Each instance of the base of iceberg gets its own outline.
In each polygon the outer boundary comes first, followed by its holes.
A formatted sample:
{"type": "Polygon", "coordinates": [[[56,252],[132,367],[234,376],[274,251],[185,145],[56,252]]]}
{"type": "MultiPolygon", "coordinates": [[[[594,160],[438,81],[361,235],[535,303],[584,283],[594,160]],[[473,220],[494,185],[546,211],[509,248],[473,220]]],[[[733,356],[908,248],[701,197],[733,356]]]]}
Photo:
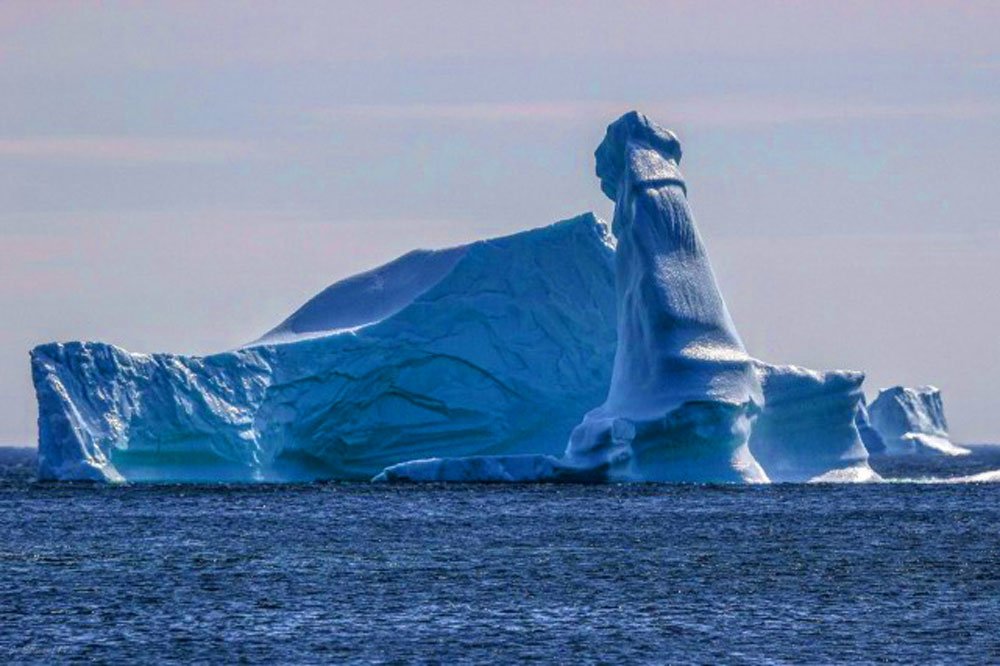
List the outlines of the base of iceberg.
{"type": "Polygon", "coordinates": [[[565,463],[572,468],[600,470],[603,477],[612,482],[708,483],[767,483],[767,476],[750,452],[747,442],[751,427],[758,408],[754,402],[739,404],[705,400],[687,402],[659,417],[608,415],[602,407],[591,412],[572,434],[565,456],[565,463]]]}
{"type": "Polygon", "coordinates": [[[410,482],[417,483],[440,482],[481,483],[533,483],[582,482],[590,479],[575,474],[558,459],[552,456],[538,455],[521,455],[516,456],[467,457],[463,458],[439,458],[411,461],[389,467],[373,478],[373,482],[410,482]]]}
{"type": "Polygon", "coordinates": [[[594,431],[576,429],[565,454],[560,458],[549,456],[508,456],[428,459],[401,463],[385,470],[373,480],[417,482],[438,481],[490,483],[496,482],[660,483],[767,483],[767,476],[750,454],[746,442],[755,406],[705,402],[685,404],[662,418],[636,422],[620,418],[590,418],[586,426],[594,431]]]}
{"type": "Polygon", "coordinates": [[[937,454],[951,456],[961,456],[970,454],[970,449],[952,443],[948,437],[921,433],[907,433],[894,445],[889,455],[896,454],[937,454]]]}
{"type": "Polygon", "coordinates": [[[764,407],[758,411],[755,405],[727,405],[723,403],[687,403],[665,417],[637,423],[620,418],[602,418],[591,413],[584,425],[593,431],[576,429],[564,456],[512,456],[429,459],[403,463],[386,469],[373,480],[387,482],[472,482],[481,483],[568,482],[747,483],[787,482],[836,483],[861,483],[882,481],[870,465],[854,421],[861,394],[862,373],[847,371],[818,372],[795,366],[776,366],[758,362],[754,363],[763,389],[764,407]]]}

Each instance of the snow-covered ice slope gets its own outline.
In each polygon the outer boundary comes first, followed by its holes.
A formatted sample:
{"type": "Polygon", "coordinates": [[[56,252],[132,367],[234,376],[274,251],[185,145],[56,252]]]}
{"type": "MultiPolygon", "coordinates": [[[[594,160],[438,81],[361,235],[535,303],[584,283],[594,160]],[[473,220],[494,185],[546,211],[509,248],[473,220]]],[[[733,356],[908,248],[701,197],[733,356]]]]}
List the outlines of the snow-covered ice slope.
{"type": "Polygon", "coordinates": [[[39,406],[39,476],[44,479],[147,480],[151,481],[369,479],[385,467],[416,458],[494,454],[558,454],[581,412],[604,399],[615,347],[612,240],[604,224],[589,214],[551,226],[443,251],[411,253],[383,267],[333,285],[314,298],[274,330],[246,348],[201,358],[131,353],[103,343],[46,344],[32,351],[32,366],[39,406]]]}
{"type": "Polygon", "coordinates": [[[862,396],[863,373],[842,370],[821,372],[790,365],[780,366],[758,363],[757,368],[764,394],[764,409],[754,422],[749,443],[752,454],[773,482],[866,482],[880,479],[868,464],[868,454],[854,421],[862,396]]]}
{"type": "Polygon", "coordinates": [[[382,266],[335,283],[312,298],[283,322],[254,343],[254,345],[301,340],[359,328],[384,319],[398,312],[443,279],[468,252],[469,245],[440,250],[414,250],[382,266]]]}
{"type": "Polygon", "coordinates": [[[868,409],[871,424],[880,437],[885,447],[884,454],[889,455],[912,453],[934,453],[948,455],[966,455],[970,450],[955,445],[950,440],[940,390],[932,386],[923,386],[915,388],[898,386],[881,390],[868,409]]]}

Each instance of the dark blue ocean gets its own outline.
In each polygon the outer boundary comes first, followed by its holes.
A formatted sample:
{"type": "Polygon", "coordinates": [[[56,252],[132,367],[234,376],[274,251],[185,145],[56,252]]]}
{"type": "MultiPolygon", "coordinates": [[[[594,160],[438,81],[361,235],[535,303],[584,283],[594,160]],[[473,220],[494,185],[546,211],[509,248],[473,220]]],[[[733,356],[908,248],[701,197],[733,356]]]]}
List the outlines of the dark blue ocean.
{"type": "MultiPolygon", "coordinates": [[[[501,662],[532,660],[567,663],[1000,663],[1000,483],[742,487],[570,486],[387,486],[327,484],[292,486],[72,486],[34,483],[31,452],[0,451],[0,663],[120,662],[312,663],[501,662]]],[[[878,467],[884,475],[900,477],[959,476],[1000,468],[1000,448],[982,448],[966,459],[911,460],[878,467]]]]}

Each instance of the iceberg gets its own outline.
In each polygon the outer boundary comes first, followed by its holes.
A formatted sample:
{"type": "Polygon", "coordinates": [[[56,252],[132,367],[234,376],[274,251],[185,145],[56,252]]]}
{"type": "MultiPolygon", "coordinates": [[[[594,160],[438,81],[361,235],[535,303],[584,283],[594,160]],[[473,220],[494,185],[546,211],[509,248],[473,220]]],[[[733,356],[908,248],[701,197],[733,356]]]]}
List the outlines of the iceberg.
{"type": "Polygon", "coordinates": [[[721,295],[687,201],[685,182],[678,168],[682,150],[676,136],[633,111],[612,124],[595,154],[602,191],[616,203],[612,230],[617,239],[615,270],[617,306],[617,348],[607,396],[572,432],[564,455],[457,457],[415,460],[389,467],[376,477],[376,481],[551,482],[649,482],[756,483],[772,481],[858,482],[880,480],[871,467],[854,418],[861,404],[863,373],[846,371],[817,372],[794,366],[771,366],[748,356],[721,295]]]}
{"type": "Polygon", "coordinates": [[[764,393],[764,408],[754,423],[749,442],[750,450],[772,482],[867,482],[881,480],[868,464],[868,453],[854,419],[863,401],[862,385],[864,373],[844,370],[820,372],[792,365],[776,366],[758,362],[757,369],[764,393]]]}
{"type": "Polygon", "coordinates": [[[367,480],[393,464],[422,457],[561,453],[565,438],[585,406],[600,403],[610,377],[615,345],[612,237],[604,223],[589,213],[551,226],[446,250],[413,252],[379,268],[330,286],[261,338],[240,349],[204,357],[131,353],[111,345],[93,342],[50,343],[31,352],[33,376],[39,408],[39,477],[43,479],[117,481],[236,481],[367,480]]]}
{"type": "Polygon", "coordinates": [[[913,388],[897,386],[881,390],[868,409],[871,426],[877,433],[884,447],[882,454],[891,455],[918,453],[956,456],[971,453],[968,449],[953,444],[950,440],[940,389],[930,385],[913,388]]]}
{"type": "Polygon", "coordinates": [[[616,203],[612,230],[616,238],[615,275],[617,306],[617,347],[607,396],[604,403],[587,413],[572,433],[562,459],[547,457],[530,461],[518,458],[423,460],[392,467],[377,478],[381,480],[556,480],[585,478],[617,482],[767,482],[767,477],[747,446],[752,424],[764,401],[753,360],[748,356],[724,303],[687,200],[686,185],[680,171],[681,147],[676,136],[633,110],[610,125],[594,156],[602,191],[616,203]]]}
{"type": "Polygon", "coordinates": [[[937,389],[892,389],[866,409],[860,371],[822,371],[760,362],[748,354],[726,307],[689,206],[678,137],[634,111],[612,123],[594,156],[602,191],[616,203],[612,228],[589,213],[545,227],[443,250],[420,250],[327,287],[259,339],[234,350],[202,357],[132,353],[102,342],[48,343],[30,352],[39,412],[38,475],[43,480],[187,482],[269,482],[331,480],[514,482],[655,482],[742,483],[878,480],[865,449],[963,451],[950,443],[937,389]]]}

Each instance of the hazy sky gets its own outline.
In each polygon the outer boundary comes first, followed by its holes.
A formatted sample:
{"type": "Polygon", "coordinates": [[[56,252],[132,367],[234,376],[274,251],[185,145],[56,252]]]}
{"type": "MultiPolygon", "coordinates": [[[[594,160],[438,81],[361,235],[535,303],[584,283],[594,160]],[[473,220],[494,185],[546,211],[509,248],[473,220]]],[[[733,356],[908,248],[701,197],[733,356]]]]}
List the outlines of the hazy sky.
{"type": "Polygon", "coordinates": [[[373,2],[6,2],[0,3],[0,444],[35,440],[35,411],[27,353],[33,345],[56,339],[103,339],[136,351],[212,352],[253,340],[330,282],[419,246],[437,247],[541,225],[588,210],[611,214],[593,173],[593,152],[608,122],[635,107],[679,133],[690,198],[736,323],[752,353],[770,361],[867,370],[869,394],[892,383],[940,385],[958,439],[1000,441],[1000,117],[1000,2],[373,2]]]}

